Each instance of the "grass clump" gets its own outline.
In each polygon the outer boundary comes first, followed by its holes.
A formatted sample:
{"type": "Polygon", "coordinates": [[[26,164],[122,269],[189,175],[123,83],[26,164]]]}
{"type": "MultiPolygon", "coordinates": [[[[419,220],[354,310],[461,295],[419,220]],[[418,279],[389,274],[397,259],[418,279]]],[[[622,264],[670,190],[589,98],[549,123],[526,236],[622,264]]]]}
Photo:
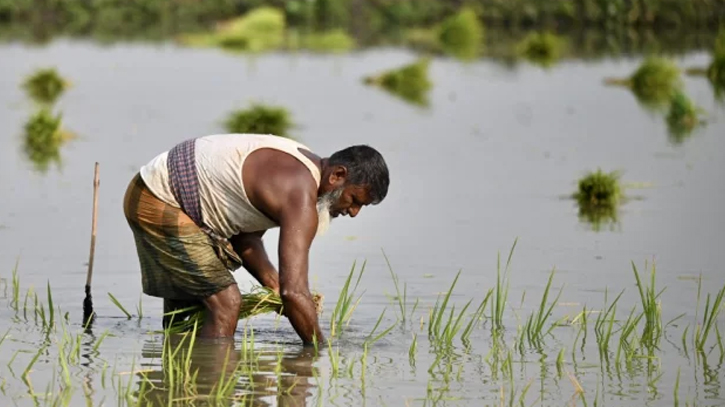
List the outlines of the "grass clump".
{"type": "Polygon", "coordinates": [[[544,67],[550,67],[560,58],[563,48],[563,40],[554,34],[549,32],[531,33],[524,38],[517,46],[517,53],[531,62],[544,67]]]}
{"type": "MultiPolygon", "coordinates": [[[[707,76],[715,90],[716,96],[721,99],[724,89],[725,91],[725,49],[716,54],[713,59],[707,70],[707,76]]],[[[725,45],[723,45],[724,49],[725,45]]]]}
{"type": "Polygon", "coordinates": [[[473,8],[464,7],[455,14],[445,19],[438,28],[437,38],[444,51],[458,58],[465,59],[471,59],[476,57],[479,53],[483,40],[484,32],[484,28],[473,8]]]}
{"type": "Polygon", "coordinates": [[[69,82],[62,77],[55,68],[40,69],[29,75],[23,83],[23,87],[30,97],[37,102],[46,103],[54,103],[60,95],[69,87],[69,82]]]}
{"type": "Polygon", "coordinates": [[[415,62],[404,66],[400,68],[387,71],[377,75],[364,78],[364,84],[380,86],[387,91],[402,98],[410,103],[421,106],[428,106],[427,94],[432,86],[428,73],[430,62],[429,58],[421,58],[415,62]]]}
{"type": "Polygon", "coordinates": [[[604,224],[612,223],[616,223],[618,215],[618,206],[622,198],[622,189],[619,182],[620,173],[616,172],[606,173],[599,169],[595,172],[591,172],[578,181],[578,191],[572,196],[576,200],[579,206],[579,218],[591,224],[595,231],[600,231],[604,224]]]}
{"type": "Polygon", "coordinates": [[[625,79],[608,79],[604,82],[611,85],[618,85],[627,87],[631,89],[640,103],[646,107],[656,109],[665,106],[681,86],[680,69],[671,61],[662,57],[649,56],[630,77],[625,79]]]}
{"type": "Polygon", "coordinates": [[[230,50],[252,52],[259,52],[277,48],[283,43],[286,24],[284,12],[272,7],[258,7],[240,17],[220,23],[214,33],[194,34],[182,36],[180,40],[183,44],[193,46],[218,46],[230,50]]]}
{"type": "MultiPolygon", "coordinates": [[[[255,316],[271,313],[283,314],[283,303],[281,297],[273,290],[266,287],[259,286],[253,288],[250,292],[241,294],[242,302],[239,313],[239,320],[251,318],[255,316]]],[[[205,314],[205,310],[203,306],[196,306],[170,312],[166,315],[184,315],[189,314],[188,318],[175,322],[168,328],[169,332],[187,332],[193,330],[195,326],[202,326],[204,321],[205,314]]],[[[318,315],[322,313],[324,296],[322,294],[314,293],[313,298],[318,315]]]]}
{"type": "Polygon", "coordinates": [[[667,124],[672,141],[678,144],[684,141],[699,124],[701,109],[686,95],[682,92],[677,91],[671,98],[669,111],[666,117],[667,124]]]}
{"type": "Polygon", "coordinates": [[[53,115],[48,109],[41,109],[32,116],[26,123],[24,127],[24,150],[29,160],[35,165],[38,170],[45,171],[51,162],[60,163],[60,147],[67,141],[73,138],[72,134],[61,129],[62,119],[62,114],[53,115]]]}
{"type": "Polygon", "coordinates": [[[227,117],[224,124],[228,132],[235,133],[268,134],[285,137],[289,137],[289,129],[292,127],[291,116],[288,110],[282,107],[259,104],[254,104],[246,109],[231,112],[227,117]]]}

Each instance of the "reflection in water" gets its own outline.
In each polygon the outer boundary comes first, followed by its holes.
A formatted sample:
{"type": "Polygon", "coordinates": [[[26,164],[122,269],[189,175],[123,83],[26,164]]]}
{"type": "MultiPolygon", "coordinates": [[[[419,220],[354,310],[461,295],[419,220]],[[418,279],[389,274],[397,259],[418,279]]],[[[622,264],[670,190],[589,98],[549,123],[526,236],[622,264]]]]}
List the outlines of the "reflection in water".
{"type": "Polygon", "coordinates": [[[254,339],[241,341],[240,347],[234,346],[237,341],[192,339],[192,334],[167,336],[161,339],[157,337],[146,342],[142,354],[144,360],[137,374],[138,379],[134,396],[143,399],[142,405],[168,405],[176,402],[191,403],[197,406],[216,405],[232,405],[241,401],[244,405],[263,406],[273,405],[284,406],[305,406],[315,386],[311,379],[318,374],[313,364],[316,358],[313,352],[303,348],[291,350],[278,346],[255,349],[254,339]]]}
{"type": "Polygon", "coordinates": [[[578,181],[578,190],[572,197],[577,201],[579,208],[579,219],[590,224],[594,231],[601,231],[603,227],[609,225],[612,229],[618,222],[618,207],[622,199],[622,194],[619,181],[620,175],[617,171],[606,173],[599,169],[595,172],[591,172],[578,181]]]}
{"type": "Polygon", "coordinates": [[[700,124],[700,120],[699,116],[702,111],[688,96],[681,92],[677,92],[673,97],[670,104],[670,109],[667,115],[666,119],[670,140],[674,144],[681,144],[690,136],[695,128],[700,124]]]}
{"type": "Polygon", "coordinates": [[[42,108],[33,115],[26,123],[24,128],[25,132],[24,137],[24,151],[27,157],[33,164],[36,169],[43,173],[47,171],[51,163],[55,163],[60,167],[61,161],[60,149],[65,142],[74,138],[73,134],[63,130],[61,126],[62,122],[62,114],[53,115],[48,109],[42,108]]]}

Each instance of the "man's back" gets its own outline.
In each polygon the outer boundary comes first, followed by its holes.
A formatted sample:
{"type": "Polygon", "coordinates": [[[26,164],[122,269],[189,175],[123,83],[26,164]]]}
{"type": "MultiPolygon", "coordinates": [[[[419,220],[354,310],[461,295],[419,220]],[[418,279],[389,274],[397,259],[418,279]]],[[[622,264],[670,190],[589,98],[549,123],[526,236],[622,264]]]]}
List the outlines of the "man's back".
{"type": "MultiPolygon", "coordinates": [[[[284,152],[296,158],[308,168],[318,186],[320,182],[320,175],[318,167],[298,149],[309,150],[306,146],[290,139],[267,135],[243,134],[220,134],[197,138],[194,142],[195,162],[199,185],[199,200],[204,223],[213,231],[219,235],[228,238],[241,232],[249,233],[276,227],[276,223],[267,217],[250,203],[242,181],[243,164],[248,156],[259,149],[270,148],[284,152]]],[[[167,166],[168,152],[164,152],[156,157],[141,169],[141,176],[152,192],[161,200],[176,207],[180,207],[171,190],[167,166]]]]}

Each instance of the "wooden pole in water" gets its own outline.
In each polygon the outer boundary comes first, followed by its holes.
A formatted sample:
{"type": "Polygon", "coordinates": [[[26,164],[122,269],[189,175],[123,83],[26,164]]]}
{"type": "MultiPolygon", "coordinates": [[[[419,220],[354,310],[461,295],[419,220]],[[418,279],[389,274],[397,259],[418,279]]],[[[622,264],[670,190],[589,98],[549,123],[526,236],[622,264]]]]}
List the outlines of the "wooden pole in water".
{"type": "Polygon", "coordinates": [[[87,276],[85,287],[84,312],[84,324],[88,324],[90,319],[93,315],[93,309],[91,291],[92,271],[93,271],[97,224],[98,195],[99,181],[99,163],[96,161],[94,171],[92,221],[92,225],[90,249],[87,276]]]}

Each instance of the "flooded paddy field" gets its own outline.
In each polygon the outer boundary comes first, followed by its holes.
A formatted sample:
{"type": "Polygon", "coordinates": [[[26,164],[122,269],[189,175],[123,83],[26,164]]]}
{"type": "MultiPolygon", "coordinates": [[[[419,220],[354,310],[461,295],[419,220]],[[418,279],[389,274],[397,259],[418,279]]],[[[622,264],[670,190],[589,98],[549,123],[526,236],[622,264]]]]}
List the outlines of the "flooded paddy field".
{"type": "MultiPolygon", "coordinates": [[[[105,44],[83,39],[58,39],[39,46],[10,41],[0,44],[0,393],[3,405],[31,406],[46,405],[301,405],[600,406],[725,406],[723,357],[725,262],[724,239],[725,110],[707,77],[681,74],[682,90],[702,110],[701,123],[688,133],[670,129],[667,109],[650,109],[627,87],[605,85],[606,78],[629,78],[647,57],[644,52],[584,59],[569,55],[548,66],[483,57],[464,61],[437,54],[429,59],[427,103],[413,103],[363,82],[363,78],[417,61],[421,54],[408,48],[376,46],[341,54],[277,51],[256,55],[233,54],[217,49],[184,47],[171,42],[105,44]],[[311,288],[325,295],[322,323],[331,343],[317,352],[303,348],[287,320],[267,315],[240,322],[234,346],[161,334],[161,301],[142,295],[138,258],[120,205],[126,186],[141,165],[186,138],[224,132],[229,113],[257,102],[285,106],[293,123],[288,134],[324,155],[351,144],[366,143],[378,148],[387,159],[393,184],[383,204],[365,209],[356,219],[335,220],[328,234],[314,242],[310,260],[311,288]],[[27,136],[27,123],[42,109],[21,86],[32,71],[53,65],[69,85],[48,107],[46,124],[60,113],[65,136],[50,149],[37,149],[27,136]],[[623,199],[610,213],[590,215],[572,197],[580,179],[595,170],[618,171],[623,199]],[[82,311],[91,225],[93,163],[100,163],[99,215],[93,283],[96,320],[84,327],[82,311]],[[348,303],[357,306],[347,315],[337,307],[342,287],[352,272],[348,303]],[[130,318],[112,301],[109,293],[126,309],[130,318]]],[[[712,54],[703,46],[669,56],[679,68],[708,67],[712,54]]],[[[271,259],[276,259],[276,230],[264,236],[271,259]]],[[[244,291],[253,285],[244,269],[234,273],[244,291]]]]}

